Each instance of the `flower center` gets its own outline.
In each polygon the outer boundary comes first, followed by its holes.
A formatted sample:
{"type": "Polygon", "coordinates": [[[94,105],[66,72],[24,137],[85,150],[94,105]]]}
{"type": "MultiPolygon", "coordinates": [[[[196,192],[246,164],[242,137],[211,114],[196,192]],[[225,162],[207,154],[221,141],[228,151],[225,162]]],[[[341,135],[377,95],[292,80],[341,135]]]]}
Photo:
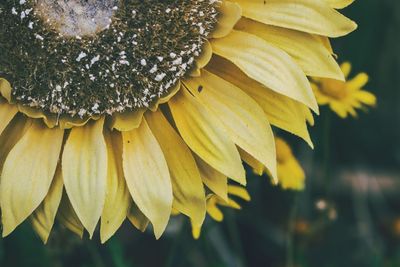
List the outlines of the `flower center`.
{"type": "Polygon", "coordinates": [[[194,67],[196,57],[201,53],[204,42],[215,26],[218,14],[217,7],[220,1],[210,0],[40,0],[0,0],[0,7],[0,76],[9,80],[13,88],[12,95],[14,102],[55,114],[84,117],[133,110],[150,106],[160,98],[169,94],[174,85],[194,67]]]}
{"type": "Polygon", "coordinates": [[[347,96],[346,85],[344,82],[331,79],[327,79],[323,81],[321,86],[320,88],[322,92],[322,93],[338,100],[343,99],[347,96]]]}
{"type": "Polygon", "coordinates": [[[118,0],[72,0],[68,1],[62,0],[38,0],[34,5],[35,10],[50,27],[56,30],[65,36],[84,36],[93,35],[109,27],[112,21],[112,16],[118,8],[118,0]]]}

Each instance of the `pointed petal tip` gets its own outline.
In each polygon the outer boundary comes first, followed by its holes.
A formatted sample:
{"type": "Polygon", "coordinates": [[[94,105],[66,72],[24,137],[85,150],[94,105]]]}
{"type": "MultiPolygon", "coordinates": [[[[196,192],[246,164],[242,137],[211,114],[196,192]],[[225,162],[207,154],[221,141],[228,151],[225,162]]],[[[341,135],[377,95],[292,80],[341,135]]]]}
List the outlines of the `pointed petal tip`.
{"type": "Polygon", "coordinates": [[[7,216],[4,214],[2,214],[2,219],[1,223],[3,228],[2,235],[3,238],[9,236],[24,220],[21,222],[19,222],[19,223],[14,220],[11,221],[7,220],[7,216]]]}
{"type": "MultiPolygon", "coordinates": [[[[156,240],[159,240],[165,231],[168,225],[169,219],[170,218],[169,216],[167,220],[164,218],[159,218],[157,221],[157,219],[152,222],[154,235],[155,235],[156,240]]],[[[169,213],[170,215],[172,211],[172,208],[169,213]]]]}
{"type": "Polygon", "coordinates": [[[192,226],[193,225],[197,227],[200,227],[200,229],[203,224],[205,220],[206,216],[206,206],[204,206],[204,214],[202,210],[201,215],[197,214],[197,216],[193,216],[189,219],[191,219],[192,226]]]}
{"type": "Polygon", "coordinates": [[[341,71],[340,72],[340,73],[338,77],[337,77],[339,81],[345,82],[346,80],[345,74],[341,71]]]}
{"type": "Polygon", "coordinates": [[[332,36],[332,38],[344,37],[353,32],[357,30],[358,29],[358,25],[355,21],[348,19],[349,21],[348,26],[347,24],[346,30],[345,30],[340,34],[339,34],[336,36],[332,36]]]}
{"type": "Polygon", "coordinates": [[[162,232],[154,230],[154,233],[156,240],[159,240],[161,237],[164,231],[160,231],[162,232]]]}
{"type": "Polygon", "coordinates": [[[92,240],[93,238],[94,233],[96,228],[97,222],[95,224],[93,223],[85,223],[85,225],[82,221],[82,223],[87,231],[89,235],[89,239],[92,240]]]}
{"type": "Polygon", "coordinates": [[[245,186],[247,185],[247,181],[246,176],[244,173],[244,177],[237,177],[240,179],[235,179],[235,181],[237,181],[240,185],[245,186]]]}
{"type": "Polygon", "coordinates": [[[235,175],[232,175],[231,178],[233,180],[244,186],[246,186],[247,183],[246,172],[242,164],[239,171],[239,168],[234,172],[239,174],[235,175]]]}
{"type": "Polygon", "coordinates": [[[312,141],[310,140],[311,141],[307,142],[308,146],[313,150],[314,150],[314,145],[312,141]]]}
{"type": "Polygon", "coordinates": [[[100,241],[103,246],[110,238],[111,237],[100,237],[100,241]]]}
{"type": "Polygon", "coordinates": [[[279,179],[278,178],[277,173],[273,173],[275,174],[271,174],[273,184],[278,184],[279,183],[279,179]]]}
{"type": "Polygon", "coordinates": [[[319,106],[318,105],[316,101],[315,102],[315,106],[311,107],[310,107],[314,112],[315,114],[319,116],[320,114],[319,106]]]}
{"type": "Polygon", "coordinates": [[[312,139],[311,141],[311,137],[308,133],[308,135],[304,137],[298,136],[304,140],[302,141],[305,141],[308,146],[313,150],[314,150],[314,145],[312,139]]]}
{"type": "Polygon", "coordinates": [[[2,238],[4,238],[11,234],[12,230],[11,231],[8,229],[4,228],[3,227],[2,238]]]}
{"type": "Polygon", "coordinates": [[[112,236],[113,235],[102,233],[100,230],[100,240],[101,244],[105,244],[112,236]]]}
{"type": "Polygon", "coordinates": [[[354,31],[358,29],[358,24],[354,21],[352,21],[353,32],[354,31]]]}
{"type": "Polygon", "coordinates": [[[92,240],[93,238],[94,231],[92,232],[87,231],[89,232],[89,239],[92,240]]]}
{"type": "Polygon", "coordinates": [[[272,170],[271,168],[267,169],[267,168],[265,169],[266,173],[270,178],[273,185],[277,185],[279,183],[278,174],[277,176],[277,171],[276,160],[273,168],[272,170]]]}
{"type": "Polygon", "coordinates": [[[337,68],[335,71],[335,72],[330,73],[330,74],[323,77],[312,77],[315,78],[325,78],[337,80],[343,82],[347,81],[346,80],[345,74],[343,72],[338,65],[337,68]]]}

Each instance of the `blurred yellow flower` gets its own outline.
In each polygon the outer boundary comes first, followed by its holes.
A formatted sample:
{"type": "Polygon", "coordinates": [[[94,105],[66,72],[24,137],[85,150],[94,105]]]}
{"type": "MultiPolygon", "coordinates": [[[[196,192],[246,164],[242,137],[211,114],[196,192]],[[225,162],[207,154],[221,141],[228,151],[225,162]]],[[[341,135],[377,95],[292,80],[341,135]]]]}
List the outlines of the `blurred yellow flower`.
{"type": "Polygon", "coordinates": [[[283,189],[303,190],[305,186],[305,174],[301,166],[298,161],[294,156],[290,147],[284,140],[280,138],[276,138],[276,142],[277,160],[278,163],[277,167],[279,183],[283,189]]]}
{"type": "MultiPolygon", "coordinates": [[[[239,210],[242,207],[236,201],[229,196],[225,199],[220,196],[215,195],[210,193],[207,198],[207,212],[210,217],[219,223],[223,220],[224,216],[219,206],[223,206],[239,210]]],[[[245,188],[241,186],[232,185],[228,185],[228,194],[239,198],[246,201],[250,201],[251,197],[245,188]]],[[[201,227],[197,226],[196,224],[192,223],[192,234],[195,239],[199,239],[201,232],[201,227]]]]}
{"type": "MultiPolygon", "coordinates": [[[[312,78],[312,86],[319,105],[329,105],[332,110],[341,118],[347,118],[349,114],[354,117],[357,117],[356,109],[362,109],[368,106],[376,106],[376,98],[373,94],[362,89],[367,83],[369,79],[367,73],[359,73],[353,78],[345,82],[337,80],[324,78],[312,78]]],[[[351,69],[351,64],[348,62],[341,64],[341,68],[346,78],[349,76],[351,69]]]]}
{"type": "MultiPolygon", "coordinates": [[[[300,190],[304,189],[305,178],[305,174],[301,166],[297,160],[294,156],[290,147],[282,138],[275,137],[275,141],[277,161],[277,169],[278,181],[271,180],[275,184],[279,184],[283,189],[287,189],[300,190]]],[[[242,157],[251,167],[256,175],[260,175],[260,177],[263,173],[267,173],[270,176],[269,172],[264,166],[247,155],[243,153],[242,157]]]]}

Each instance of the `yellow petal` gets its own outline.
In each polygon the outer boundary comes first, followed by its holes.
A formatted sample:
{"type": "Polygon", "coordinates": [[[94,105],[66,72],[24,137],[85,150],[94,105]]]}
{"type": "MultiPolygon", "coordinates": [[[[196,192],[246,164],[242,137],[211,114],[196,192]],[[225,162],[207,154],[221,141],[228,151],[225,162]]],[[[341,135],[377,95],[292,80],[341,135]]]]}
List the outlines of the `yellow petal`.
{"type": "Polygon", "coordinates": [[[352,79],[348,81],[346,85],[347,87],[348,88],[352,90],[358,90],[360,89],[368,83],[369,78],[367,74],[365,73],[359,73],[352,79]]]}
{"type": "Polygon", "coordinates": [[[172,212],[171,210],[171,215],[176,216],[180,215],[181,214],[178,210],[174,208],[174,204],[173,202],[172,212]]]}
{"type": "Polygon", "coordinates": [[[90,237],[92,236],[98,221],[102,213],[105,199],[107,180],[107,147],[103,135],[104,117],[98,121],[92,121],[82,127],[76,127],[72,129],[65,145],[62,160],[62,171],[65,188],[71,203],[78,217],[89,233],[90,237]]]}
{"type": "Polygon", "coordinates": [[[362,103],[366,105],[373,106],[375,106],[377,101],[376,96],[369,92],[365,91],[357,91],[359,92],[355,92],[355,97],[362,103]]]}
{"type": "MultiPolygon", "coordinates": [[[[212,49],[211,45],[208,40],[205,40],[200,54],[195,60],[195,67],[193,67],[189,74],[190,77],[197,77],[201,75],[201,74],[200,70],[206,66],[208,64],[212,57],[212,49]]],[[[179,86],[178,90],[175,91],[178,92],[181,86],[180,82],[175,86],[179,86]]],[[[167,101],[163,103],[167,103],[169,101],[167,101]]],[[[168,100],[172,98],[172,97],[168,99],[168,100]]],[[[156,110],[151,110],[154,111],[156,110]]]]}
{"type": "Polygon", "coordinates": [[[330,108],[340,117],[344,119],[345,118],[347,118],[348,114],[347,114],[348,112],[346,106],[341,103],[334,101],[329,104],[330,108]]]}
{"type": "Polygon", "coordinates": [[[352,67],[350,62],[345,62],[340,65],[340,66],[345,77],[347,78],[350,74],[352,67]]]}
{"type": "Polygon", "coordinates": [[[245,177],[245,172],[238,152],[234,144],[229,138],[225,130],[220,126],[220,122],[200,103],[184,89],[168,103],[177,127],[182,137],[191,150],[211,166],[220,172],[229,177],[242,184],[246,184],[245,177]]]}
{"type": "Polygon", "coordinates": [[[4,103],[0,102],[0,136],[4,130],[14,117],[17,114],[18,110],[16,106],[17,105],[11,105],[7,103],[4,103]]]}
{"type": "Polygon", "coordinates": [[[274,137],[270,126],[268,120],[263,111],[254,100],[236,86],[217,76],[205,70],[199,78],[192,78],[184,82],[190,91],[214,116],[220,120],[221,125],[223,125],[230,137],[232,141],[259,161],[263,163],[270,171],[272,175],[276,178],[276,161],[274,137]],[[198,90],[201,86],[202,90],[198,90]]]}
{"type": "Polygon", "coordinates": [[[108,122],[108,127],[111,129],[115,129],[119,131],[129,131],[138,128],[142,120],[145,109],[139,109],[141,110],[134,111],[130,111],[122,113],[115,113],[108,122]]]}
{"type": "Polygon", "coordinates": [[[147,227],[149,223],[149,221],[145,216],[139,209],[136,204],[132,202],[131,208],[129,213],[128,214],[128,218],[129,220],[139,231],[144,232],[147,227]]]}
{"type": "MultiPolygon", "coordinates": [[[[160,104],[164,104],[168,102],[171,98],[175,96],[178,91],[180,90],[181,86],[181,82],[178,80],[172,87],[168,89],[168,93],[164,96],[161,96],[158,100],[151,104],[148,108],[149,110],[154,112],[155,111],[158,109],[160,104]]],[[[207,53],[211,53],[212,55],[212,51],[208,51],[206,50],[211,49],[211,45],[207,46],[207,42],[206,40],[205,44],[202,49],[202,52],[207,53]]],[[[193,71],[196,72],[195,68],[193,68],[193,71]]],[[[206,64],[209,62],[203,62],[206,64]]],[[[202,58],[205,60],[207,59],[202,58]]]]}
{"type": "MultiPolygon", "coordinates": [[[[40,110],[39,109],[26,106],[19,104],[18,107],[19,112],[24,114],[28,117],[34,119],[40,119],[45,123],[48,128],[53,128],[58,124],[57,115],[53,114],[47,114],[40,110]]],[[[66,128],[61,128],[64,129],[66,128]]]]}
{"type": "Polygon", "coordinates": [[[62,145],[64,131],[59,129],[50,129],[45,126],[39,121],[34,121],[25,134],[18,142],[8,155],[5,161],[1,175],[0,188],[0,200],[2,212],[3,236],[7,236],[37,208],[43,200],[48,192],[55,173],[62,145]]]}
{"type": "Polygon", "coordinates": [[[238,210],[242,209],[241,208],[241,205],[234,200],[232,199],[228,199],[228,202],[226,203],[223,202],[219,203],[222,207],[223,206],[231,208],[238,210]]]}
{"type": "Polygon", "coordinates": [[[28,119],[28,120],[23,117],[20,113],[9,125],[4,131],[2,135],[0,135],[0,174],[3,167],[4,163],[8,155],[11,150],[20,139],[31,126],[32,120],[28,119]]]}
{"type": "Polygon", "coordinates": [[[193,68],[188,75],[191,77],[199,77],[201,74],[201,72],[199,68],[193,68]]]}
{"type": "Polygon", "coordinates": [[[250,201],[251,199],[251,198],[248,192],[244,187],[240,186],[233,185],[229,185],[228,187],[228,191],[230,195],[233,195],[238,197],[246,201],[250,201]]]}
{"type": "Polygon", "coordinates": [[[246,93],[253,98],[264,111],[270,123],[277,127],[299,136],[312,146],[312,143],[307,129],[306,118],[303,111],[306,106],[292,99],[272,91],[261,84],[251,79],[247,76],[238,68],[228,61],[219,57],[214,57],[208,66],[207,69],[240,88],[246,93]]]}
{"type": "MultiPolygon", "coordinates": [[[[103,118],[105,116],[97,116],[95,115],[88,117],[81,118],[77,116],[73,117],[72,117],[68,115],[61,115],[59,119],[58,117],[58,127],[62,128],[63,129],[71,129],[75,127],[80,127],[84,126],[89,122],[93,120],[96,121],[103,118]]],[[[28,113],[27,116],[29,117],[33,115],[28,113]]]]}
{"type": "Polygon", "coordinates": [[[316,39],[321,43],[322,43],[324,47],[328,50],[328,52],[336,58],[337,58],[337,55],[335,54],[334,53],[331,43],[329,38],[325,36],[315,35],[313,35],[315,39],[316,39]]]}
{"type": "Polygon", "coordinates": [[[61,167],[59,164],[54,177],[51,186],[47,195],[39,207],[35,211],[31,218],[33,227],[36,232],[45,244],[46,244],[54,223],[55,218],[61,201],[63,190],[63,181],[61,171],[61,167]]]}
{"type": "Polygon", "coordinates": [[[64,226],[68,229],[82,238],[83,236],[84,231],[84,227],[80,221],[70,202],[67,195],[64,193],[62,197],[62,198],[57,218],[63,226],[64,226]]]}
{"type": "Polygon", "coordinates": [[[233,28],[234,26],[241,17],[242,12],[241,8],[238,4],[227,1],[223,1],[220,6],[218,12],[219,10],[219,14],[215,28],[210,35],[212,39],[213,38],[221,38],[229,34],[233,28]]]}
{"type": "Polygon", "coordinates": [[[222,199],[227,201],[228,197],[227,188],[227,177],[216,170],[210,166],[200,158],[198,156],[194,156],[203,181],[206,186],[213,192],[222,199]]]}
{"type": "Polygon", "coordinates": [[[122,139],[120,133],[116,131],[115,132],[105,131],[104,134],[107,146],[108,163],[107,186],[105,202],[103,211],[101,217],[100,237],[103,244],[110,238],[111,238],[121,225],[128,215],[131,203],[131,198],[124,177],[122,165],[122,139]]]}
{"type": "Polygon", "coordinates": [[[304,189],[305,183],[305,174],[300,164],[294,156],[290,147],[286,142],[286,141],[281,138],[276,138],[276,143],[278,159],[278,173],[280,184],[283,189],[287,189],[300,190],[304,189]]]}
{"type": "Polygon", "coordinates": [[[278,165],[278,173],[280,181],[280,185],[281,185],[283,189],[302,190],[304,189],[305,185],[305,174],[301,166],[296,159],[290,159],[281,165],[278,165]]]}
{"type": "Polygon", "coordinates": [[[341,9],[346,7],[350,5],[355,1],[353,0],[325,0],[331,7],[337,9],[341,9]]]}
{"type": "Polygon", "coordinates": [[[346,35],[356,29],[357,25],[352,21],[330,7],[326,2],[319,0],[270,0],[266,1],[258,0],[235,0],[242,8],[243,16],[253,19],[266,24],[287,28],[330,37],[337,37],[346,35]]]}
{"type": "Polygon", "coordinates": [[[201,69],[207,65],[211,59],[212,55],[212,49],[211,45],[208,40],[204,40],[206,41],[204,42],[201,54],[197,57],[195,61],[196,63],[196,67],[199,69],[201,69]]]}
{"type": "Polygon", "coordinates": [[[190,217],[193,222],[199,225],[202,225],[206,212],[206,204],[204,188],[200,174],[190,150],[189,149],[181,138],[175,131],[160,111],[153,112],[155,113],[148,112],[146,115],[146,119],[163,152],[165,158],[170,172],[174,198],[174,207],[180,212],[190,217]]]}
{"type": "Polygon", "coordinates": [[[201,234],[201,227],[198,226],[192,223],[191,225],[192,227],[192,235],[195,240],[199,239],[199,238],[201,234]]]}
{"type": "Polygon", "coordinates": [[[222,221],[224,217],[222,211],[218,208],[217,203],[218,203],[218,199],[216,196],[212,196],[208,199],[207,204],[207,212],[210,216],[212,218],[216,221],[220,222],[222,221]]]}
{"type": "Polygon", "coordinates": [[[314,116],[313,115],[310,109],[309,108],[304,106],[303,111],[306,118],[306,122],[307,121],[309,125],[314,126],[315,124],[314,116]]]}
{"type": "Polygon", "coordinates": [[[317,99],[318,104],[321,105],[325,105],[329,103],[331,101],[332,97],[326,94],[325,94],[320,90],[318,85],[314,83],[311,83],[311,85],[313,89],[315,95],[317,99]]]}
{"type": "Polygon", "coordinates": [[[308,76],[331,78],[344,81],[344,76],[339,66],[334,59],[331,54],[320,41],[311,34],[264,24],[245,18],[239,22],[235,28],[255,35],[275,46],[282,49],[292,57],[308,76]]]}
{"type": "Polygon", "coordinates": [[[245,151],[244,150],[239,148],[239,152],[242,159],[245,162],[251,167],[252,167],[253,171],[256,175],[261,176],[263,173],[265,169],[265,166],[260,162],[245,151]]]}
{"type": "Polygon", "coordinates": [[[155,235],[157,239],[162,235],[168,223],[171,212],[173,199],[171,182],[168,167],[162,151],[156,139],[152,133],[146,121],[144,119],[139,128],[131,131],[122,133],[123,139],[123,166],[125,177],[129,190],[134,201],[143,214],[148,218],[153,225],[155,235]]]}
{"type": "Polygon", "coordinates": [[[11,103],[12,102],[11,91],[12,90],[11,87],[10,83],[6,80],[2,78],[0,78],[0,96],[4,97],[7,101],[11,103]]]}
{"type": "Polygon", "coordinates": [[[212,44],[214,53],[227,59],[232,62],[251,78],[255,80],[278,93],[285,95],[306,105],[318,113],[318,106],[307,78],[302,70],[293,60],[289,55],[280,49],[273,46],[257,36],[247,33],[239,31],[233,31],[231,34],[224,38],[212,40],[212,44]]]}

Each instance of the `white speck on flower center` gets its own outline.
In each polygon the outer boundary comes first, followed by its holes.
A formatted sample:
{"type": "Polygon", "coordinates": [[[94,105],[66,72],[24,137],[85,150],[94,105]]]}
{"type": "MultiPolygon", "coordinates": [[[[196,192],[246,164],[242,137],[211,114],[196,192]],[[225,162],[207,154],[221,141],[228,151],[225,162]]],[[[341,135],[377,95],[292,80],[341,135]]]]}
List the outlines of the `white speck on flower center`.
{"type": "Polygon", "coordinates": [[[79,62],[88,55],[84,52],[81,52],[76,59],[77,62],[79,62]]]}

